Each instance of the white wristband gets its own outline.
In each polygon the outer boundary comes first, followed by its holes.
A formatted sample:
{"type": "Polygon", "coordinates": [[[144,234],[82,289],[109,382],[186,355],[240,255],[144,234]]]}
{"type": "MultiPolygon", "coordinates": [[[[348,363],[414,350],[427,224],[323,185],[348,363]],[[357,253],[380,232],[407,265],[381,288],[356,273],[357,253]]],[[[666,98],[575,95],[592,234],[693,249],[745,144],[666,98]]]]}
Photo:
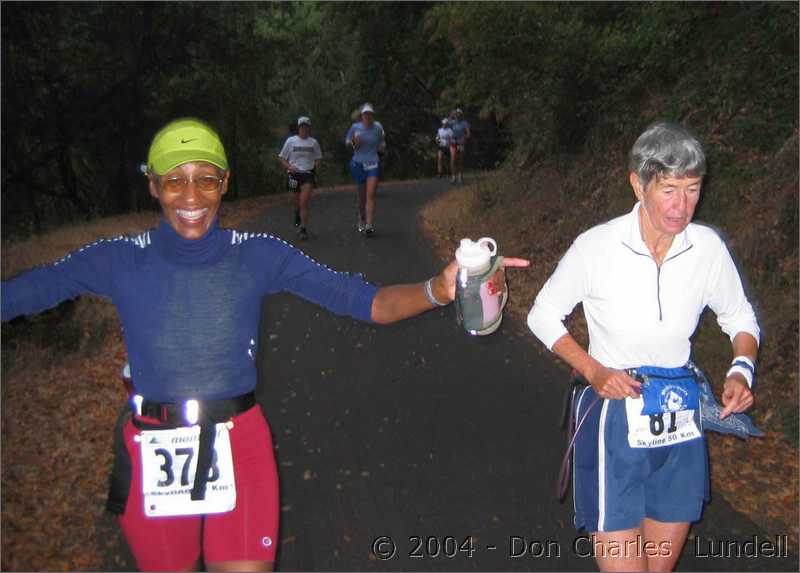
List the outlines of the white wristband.
{"type": "Polygon", "coordinates": [[[738,365],[734,365],[727,371],[726,377],[730,377],[732,374],[737,373],[742,375],[745,379],[747,383],[748,387],[752,389],[753,381],[753,372],[742,366],[738,365]]]}
{"type": "Polygon", "coordinates": [[[731,363],[733,365],[738,362],[742,362],[748,366],[752,372],[755,372],[755,365],[753,361],[749,357],[745,355],[741,355],[734,358],[731,363]]]}

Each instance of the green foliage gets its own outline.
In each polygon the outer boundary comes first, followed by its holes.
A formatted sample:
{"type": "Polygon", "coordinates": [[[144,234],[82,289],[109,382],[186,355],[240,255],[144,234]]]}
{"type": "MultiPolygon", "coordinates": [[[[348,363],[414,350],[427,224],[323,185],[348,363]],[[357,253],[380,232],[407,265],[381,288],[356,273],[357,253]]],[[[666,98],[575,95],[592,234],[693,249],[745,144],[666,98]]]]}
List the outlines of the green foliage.
{"type": "Polygon", "coordinates": [[[492,167],[502,160],[526,170],[542,162],[567,164],[590,143],[589,133],[604,132],[608,155],[618,162],[632,138],[652,119],[668,118],[688,123],[708,143],[715,170],[742,169],[741,156],[773,153],[798,127],[797,5],[792,3],[562,2],[332,3],[304,2],[264,3],[4,3],[2,7],[2,179],[4,239],[73,220],[154,207],[137,168],[156,129],[175,116],[200,115],[220,129],[234,169],[230,199],[283,190],[283,178],[274,156],[298,115],[310,115],[326,157],[321,175],[322,184],[346,181],[348,153],[342,141],[353,110],[366,100],[373,103],[387,132],[386,176],[400,178],[433,172],[433,136],[441,118],[456,105],[465,109],[474,135],[467,161],[476,167],[492,167]]]}
{"type": "Polygon", "coordinates": [[[77,219],[154,208],[138,169],[154,131],[175,116],[199,115],[218,127],[225,142],[234,173],[228,199],[284,190],[283,176],[275,157],[288,132],[287,127],[300,115],[310,115],[326,157],[320,179],[323,184],[346,181],[348,153],[342,142],[354,109],[365,101],[374,103],[388,135],[387,177],[401,177],[432,170],[432,138],[443,110],[437,97],[452,79],[441,72],[455,73],[448,46],[441,42],[429,45],[423,16],[433,5],[414,3],[177,3],[4,3],[2,7],[3,76],[2,177],[4,238],[17,237],[77,219]]]}
{"type": "Polygon", "coordinates": [[[590,131],[600,123],[610,136],[629,136],[657,117],[685,121],[702,135],[711,134],[712,147],[723,133],[725,146],[764,152],[775,151],[797,127],[798,62],[797,57],[797,4],[768,3],[655,3],[450,3],[439,5],[428,13],[428,24],[435,38],[450,42],[458,59],[457,91],[486,116],[493,113],[510,127],[517,165],[526,166],[581,150],[590,131]]]}

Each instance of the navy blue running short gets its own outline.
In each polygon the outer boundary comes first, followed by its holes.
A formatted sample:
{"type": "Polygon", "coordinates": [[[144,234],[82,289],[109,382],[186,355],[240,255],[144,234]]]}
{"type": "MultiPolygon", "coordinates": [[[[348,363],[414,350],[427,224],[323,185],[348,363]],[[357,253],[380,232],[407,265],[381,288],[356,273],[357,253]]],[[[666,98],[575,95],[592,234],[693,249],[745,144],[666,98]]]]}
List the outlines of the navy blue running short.
{"type": "MultiPolygon", "coordinates": [[[[631,448],[628,439],[628,423],[625,400],[600,400],[591,409],[576,439],[573,464],[573,488],[576,528],[592,532],[616,531],[637,528],[645,517],[662,522],[695,522],[701,518],[704,505],[709,498],[708,458],[706,444],[700,427],[699,412],[695,411],[695,422],[701,430],[700,437],[680,443],[652,448],[631,448]]],[[[576,401],[576,420],[581,420],[596,396],[592,388],[587,386],[576,401]]],[[[662,424],[655,428],[660,431],[668,431],[669,427],[662,424]]]]}

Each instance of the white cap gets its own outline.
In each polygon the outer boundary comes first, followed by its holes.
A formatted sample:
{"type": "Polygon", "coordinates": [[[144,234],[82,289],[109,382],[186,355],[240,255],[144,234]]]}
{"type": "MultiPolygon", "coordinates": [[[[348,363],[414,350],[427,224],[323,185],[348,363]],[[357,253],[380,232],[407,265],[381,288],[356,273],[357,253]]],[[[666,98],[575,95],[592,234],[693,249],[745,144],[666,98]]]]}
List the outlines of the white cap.
{"type": "Polygon", "coordinates": [[[447,125],[448,121],[448,119],[447,118],[443,118],[441,122],[443,126],[444,125],[447,125]]]}
{"type": "Polygon", "coordinates": [[[297,125],[299,126],[304,124],[311,125],[311,121],[309,117],[305,116],[300,116],[297,121],[297,125]]]}
{"type": "Polygon", "coordinates": [[[362,106],[361,111],[361,113],[374,113],[374,110],[370,103],[366,103],[362,106]]]}

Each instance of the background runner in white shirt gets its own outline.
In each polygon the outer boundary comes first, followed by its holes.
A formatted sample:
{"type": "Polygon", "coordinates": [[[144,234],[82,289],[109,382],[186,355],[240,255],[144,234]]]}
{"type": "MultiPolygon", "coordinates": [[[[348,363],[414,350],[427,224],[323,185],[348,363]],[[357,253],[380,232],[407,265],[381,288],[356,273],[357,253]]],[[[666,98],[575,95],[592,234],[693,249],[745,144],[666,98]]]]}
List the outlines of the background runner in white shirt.
{"type": "MultiPolygon", "coordinates": [[[[443,177],[444,158],[446,154],[449,154],[449,146],[453,136],[452,129],[449,128],[449,123],[447,118],[443,118],[437,132],[436,138],[437,152],[437,177],[443,177]]],[[[453,173],[452,168],[451,164],[451,173],[453,173]]]]}
{"type": "MultiPolygon", "coordinates": [[[[706,448],[703,439],[647,450],[630,448],[625,435],[636,419],[626,418],[625,404],[638,397],[641,385],[622,370],[637,366],[682,367],[691,357],[691,339],[704,307],[712,308],[723,331],[731,338],[734,357],[743,357],[755,364],[760,330],[731,256],[719,235],[708,227],[691,223],[705,173],[705,157],[701,144],[687,130],[675,124],[659,123],[650,126],[636,141],[630,155],[630,181],[638,202],[630,213],[590,229],[576,239],[538,295],[527,320],[536,337],[590,381],[591,388],[583,393],[605,399],[594,408],[598,427],[579,431],[596,434],[595,453],[580,458],[576,440],[575,473],[576,525],[597,533],[597,540],[604,544],[647,542],[669,542],[670,551],[652,556],[641,553],[596,557],[601,570],[668,570],[674,567],[688,533],[689,522],[699,519],[708,484],[706,448]],[[588,353],[578,345],[561,322],[581,301],[590,332],[588,353]],[[587,486],[590,494],[578,487],[582,461],[596,470],[596,482],[587,486]],[[585,499],[597,499],[598,508],[580,507],[585,499]],[[658,520],[664,514],[681,517],[658,520]]],[[[724,383],[722,416],[744,411],[754,403],[746,377],[731,370],[724,383]]],[[[583,396],[578,404],[579,415],[586,410],[583,396]]]]}
{"type": "Polygon", "coordinates": [[[307,229],[310,198],[315,182],[316,170],[322,157],[321,148],[316,139],[310,136],[311,128],[311,119],[305,116],[297,119],[298,134],[288,137],[278,157],[282,165],[287,171],[287,186],[295,195],[294,223],[299,229],[299,237],[304,240],[308,238],[307,229]]]}

